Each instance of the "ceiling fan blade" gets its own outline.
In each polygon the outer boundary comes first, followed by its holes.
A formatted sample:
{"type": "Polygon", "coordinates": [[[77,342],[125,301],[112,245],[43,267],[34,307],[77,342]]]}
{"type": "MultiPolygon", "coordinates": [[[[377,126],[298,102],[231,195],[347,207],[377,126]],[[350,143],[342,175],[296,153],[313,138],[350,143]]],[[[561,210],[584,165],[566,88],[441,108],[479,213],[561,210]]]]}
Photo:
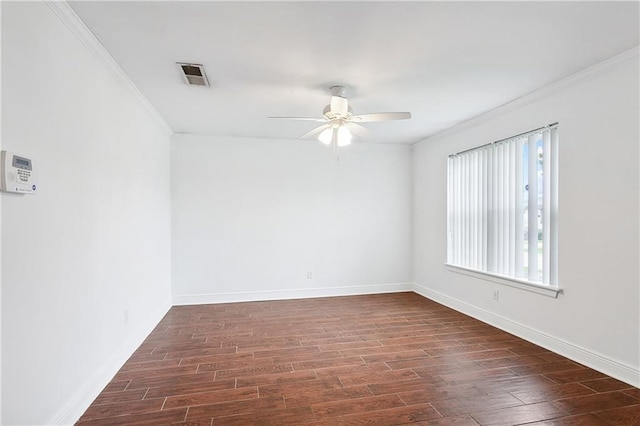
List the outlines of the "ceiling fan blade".
{"type": "Polygon", "coordinates": [[[346,127],[354,134],[360,137],[368,137],[370,134],[369,130],[363,126],[359,124],[348,121],[346,123],[346,127]]]}
{"type": "Polygon", "coordinates": [[[356,115],[351,117],[351,120],[357,122],[368,122],[385,121],[396,120],[411,119],[411,112],[384,112],[382,113],[375,113],[356,115]]]}
{"type": "Polygon", "coordinates": [[[330,124],[325,124],[317,127],[306,133],[300,137],[301,139],[311,137],[317,135],[323,131],[324,129],[328,128],[332,125],[329,123],[330,124]]]}
{"type": "Polygon", "coordinates": [[[333,114],[338,115],[343,117],[347,115],[348,109],[348,101],[346,98],[339,96],[331,96],[330,105],[330,110],[333,114]]]}
{"type": "Polygon", "coordinates": [[[308,121],[325,122],[326,120],[325,118],[321,118],[303,117],[285,117],[277,116],[275,117],[268,117],[266,118],[273,119],[284,119],[291,120],[308,121]]]}

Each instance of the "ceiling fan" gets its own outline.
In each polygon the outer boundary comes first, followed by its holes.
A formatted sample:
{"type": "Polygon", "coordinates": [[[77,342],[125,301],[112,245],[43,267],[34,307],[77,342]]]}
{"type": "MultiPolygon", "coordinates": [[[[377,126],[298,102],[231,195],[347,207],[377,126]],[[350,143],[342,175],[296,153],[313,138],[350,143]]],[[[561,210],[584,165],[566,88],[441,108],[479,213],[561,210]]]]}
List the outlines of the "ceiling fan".
{"type": "Polygon", "coordinates": [[[318,139],[327,145],[332,145],[337,154],[337,148],[351,144],[352,134],[360,136],[366,137],[368,133],[368,129],[358,123],[387,121],[394,120],[411,119],[411,112],[387,112],[353,115],[352,109],[345,95],[345,88],[342,86],[332,86],[330,89],[331,94],[330,103],[323,110],[323,117],[319,118],[305,117],[270,117],[268,118],[310,121],[314,121],[323,123],[302,136],[302,138],[318,135],[318,139]]]}

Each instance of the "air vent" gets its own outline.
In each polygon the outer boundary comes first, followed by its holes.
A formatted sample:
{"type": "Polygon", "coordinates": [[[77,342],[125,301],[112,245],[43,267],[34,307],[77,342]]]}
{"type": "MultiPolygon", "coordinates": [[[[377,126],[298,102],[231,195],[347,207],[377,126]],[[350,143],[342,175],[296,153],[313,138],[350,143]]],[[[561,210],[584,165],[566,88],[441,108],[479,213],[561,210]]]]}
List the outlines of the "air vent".
{"type": "Polygon", "coordinates": [[[189,85],[202,86],[209,86],[209,82],[206,75],[203,65],[199,64],[183,63],[176,63],[180,69],[183,76],[184,81],[189,85]]]}

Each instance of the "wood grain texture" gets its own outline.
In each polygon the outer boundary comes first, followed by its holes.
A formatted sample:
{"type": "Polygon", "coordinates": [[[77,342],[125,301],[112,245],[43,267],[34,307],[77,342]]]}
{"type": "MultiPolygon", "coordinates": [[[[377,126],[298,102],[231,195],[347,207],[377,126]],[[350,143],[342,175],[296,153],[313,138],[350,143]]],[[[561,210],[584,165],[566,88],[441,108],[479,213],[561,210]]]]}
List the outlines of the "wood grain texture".
{"type": "Polygon", "coordinates": [[[529,424],[552,425],[640,425],[640,390],[413,293],[394,294],[173,307],[83,415],[77,425],[315,425],[506,425],[529,424]]]}

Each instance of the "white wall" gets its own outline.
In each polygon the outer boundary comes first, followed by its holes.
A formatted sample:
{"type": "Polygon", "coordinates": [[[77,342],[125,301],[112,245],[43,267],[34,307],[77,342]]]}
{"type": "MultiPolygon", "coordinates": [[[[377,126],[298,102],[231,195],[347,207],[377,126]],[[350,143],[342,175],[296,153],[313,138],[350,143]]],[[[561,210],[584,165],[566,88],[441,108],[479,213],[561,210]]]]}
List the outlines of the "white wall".
{"type": "Polygon", "coordinates": [[[411,269],[411,146],[353,144],[341,150],[340,161],[336,161],[328,147],[311,140],[274,140],[175,135],[172,141],[172,231],[174,304],[320,296],[402,290],[409,289],[411,269]],[[312,270],[312,279],[307,279],[306,272],[312,270]]]}
{"type": "Polygon", "coordinates": [[[564,353],[639,387],[640,354],[639,245],[639,149],[638,56],[635,50],[543,92],[489,115],[476,123],[417,144],[414,151],[414,276],[419,292],[564,353]],[[560,122],[559,191],[559,280],[564,293],[555,299],[449,271],[443,266],[446,259],[446,159],[448,154],[506,137],[556,121],[560,122]],[[492,300],[492,289],[500,289],[500,301],[492,300]]]}
{"type": "Polygon", "coordinates": [[[38,177],[38,194],[30,197],[2,193],[2,424],[72,424],[170,306],[170,135],[100,60],[84,46],[53,11],[61,7],[39,2],[2,2],[2,148],[32,157],[38,177]],[[129,322],[124,322],[124,311],[129,310],[129,322]]]}

